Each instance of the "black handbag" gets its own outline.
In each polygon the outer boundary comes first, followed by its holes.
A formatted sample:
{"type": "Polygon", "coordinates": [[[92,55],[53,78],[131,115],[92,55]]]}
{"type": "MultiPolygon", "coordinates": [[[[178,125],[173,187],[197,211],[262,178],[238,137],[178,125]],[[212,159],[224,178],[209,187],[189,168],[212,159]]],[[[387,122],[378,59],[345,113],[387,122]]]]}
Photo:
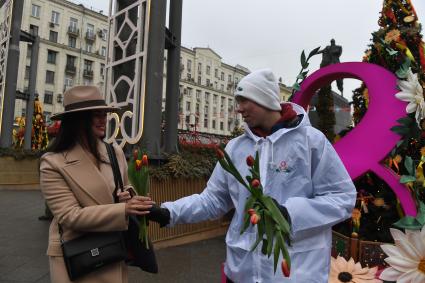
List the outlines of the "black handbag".
{"type": "MultiPolygon", "coordinates": [[[[148,239],[149,250],[148,248],[147,250],[145,245],[139,238],[139,219],[135,216],[132,215],[128,217],[128,231],[123,232],[125,243],[127,248],[127,252],[126,265],[138,267],[144,271],[151,273],[158,273],[158,267],[154,250],[153,246],[150,240],[148,239]]],[[[107,144],[105,143],[108,153],[114,177],[115,185],[116,187],[114,195],[116,197],[117,190],[123,191],[124,188],[118,162],[112,144],[107,144]]]]}
{"type": "Polygon", "coordinates": [[[59,226],[63,256],[68,275],[71,281],[79,278],[89,273],[97,270],[107,265],[125,260],[127,255],[124,239],[121,232],[93,232],[87,233],[82,236],[72,240],[67,241],[63,241],[61,227],[59,226]]]}

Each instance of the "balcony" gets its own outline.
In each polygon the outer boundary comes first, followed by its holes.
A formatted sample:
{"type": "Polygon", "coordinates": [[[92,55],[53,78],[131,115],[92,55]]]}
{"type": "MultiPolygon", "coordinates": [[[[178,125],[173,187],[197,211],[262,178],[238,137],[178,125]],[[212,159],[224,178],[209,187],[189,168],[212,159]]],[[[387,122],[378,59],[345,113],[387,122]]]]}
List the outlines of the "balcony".
{"type": "Polygon", "coordinates": [[[69,74],[75,74],[76,72],[76,67],[74,65],[68,64],[67,64],[65,68],[65,72],[69,74]]]}
{"type": "Polygon", "coordinates": [[[78,37],[79,35],[79,29],[77,27],[73,26],[68,26],[68,34],[73,36],[78,37]]]}
{"type": "Polygon", "coordinates": [[[95,41],[96,37],[96,34],[92,31],[87,31],[85,37],[86,40],[89,41],[95,41]]]}
{"type": "Polygon", "coordinates": [[[83,76],[87,78],[93,78],[93,70],[84,70],[83,72],[83,76]]]}

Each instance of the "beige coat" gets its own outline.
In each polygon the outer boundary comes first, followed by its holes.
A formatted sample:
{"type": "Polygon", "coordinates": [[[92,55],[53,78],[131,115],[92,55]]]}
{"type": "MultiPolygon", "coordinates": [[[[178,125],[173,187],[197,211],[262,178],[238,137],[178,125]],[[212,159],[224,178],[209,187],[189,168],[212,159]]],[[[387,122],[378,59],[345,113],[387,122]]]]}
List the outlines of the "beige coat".
{"type": "MultiPolygon", "coordinates": [[[[125,203],[115,204],[112,195],[115,187],[112,170],[109,163],[102,163],[99,170],[95,165],[93,156],[82,149],[81,145],[77,145],[71,150],[59,153],[47,153],[42,156],[40,166],[40,183],[43,194],[54,216],[49,231],[49,239],[47,253],[49,257],[51,279],[52,283],[62,283],[70,282],[67,274],[62,255],[58,230],[58,223],[62,225],[64,241],[78,237],[85,232],[118,231],[127,230],[127,220],[125,214],[125,203]]],[[[88,275],[75,282],[109,282],[114,283],[127,282],[127,268],[123,262],[102,268],[103,269],[88,275]]],[[[127,164],[123,151],[118,146],[114,146],[123,179],[124,185],[128,185],[127,164]]],[[[99,142],[99,149],[102,160],[109,161],[105,145],[99,142]]]]}

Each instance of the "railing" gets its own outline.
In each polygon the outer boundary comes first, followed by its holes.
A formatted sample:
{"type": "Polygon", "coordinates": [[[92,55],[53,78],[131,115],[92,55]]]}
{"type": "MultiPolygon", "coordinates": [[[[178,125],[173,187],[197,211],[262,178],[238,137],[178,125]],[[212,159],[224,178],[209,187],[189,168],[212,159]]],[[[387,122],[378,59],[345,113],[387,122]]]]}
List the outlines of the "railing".
{"type": "Polygon", "coordinates": [[[67,64],[65,68],[65,71],[70,74],[75,74],[76,72],[76,67],[73,65],[69,65],[67,64]]]}
{"type": "Polygon", "coordinates": [[[94,77],[93,76],[93,70],[84,70],[83,72],[83,76],[90,78],[94,77]]]}
{"type": "Polygon", "coordinates": [[[79,36],[79,29],[77,27],[73,26],[68,26],[68,33],[72,35],[79,36]]]}
{"type": "Polygon", "coordinates": [[[91,31],[87,31],[85,36],[86,40],[93,41],[94,41],[96,37],[95,33],[91,31]]]}

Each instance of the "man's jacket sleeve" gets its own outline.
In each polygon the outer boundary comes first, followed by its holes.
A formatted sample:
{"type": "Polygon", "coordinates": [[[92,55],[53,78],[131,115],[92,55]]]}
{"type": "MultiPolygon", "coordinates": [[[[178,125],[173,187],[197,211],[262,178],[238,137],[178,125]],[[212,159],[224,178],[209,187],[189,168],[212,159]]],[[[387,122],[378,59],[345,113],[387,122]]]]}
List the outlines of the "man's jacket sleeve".
{"type": "Polygon", "coordinates": [[[173,202],[167,202],[162,204],[161,207],[167,208],[170,212],[170,226],[182,223],[194,223],[206,220],[215,219],[219,218],[231,209],[233,205],[229,192],[227,182],[227,173],[222,168],[218,162],[204,190],[201,194],[196,194],[179,199],[173,202]]]}

